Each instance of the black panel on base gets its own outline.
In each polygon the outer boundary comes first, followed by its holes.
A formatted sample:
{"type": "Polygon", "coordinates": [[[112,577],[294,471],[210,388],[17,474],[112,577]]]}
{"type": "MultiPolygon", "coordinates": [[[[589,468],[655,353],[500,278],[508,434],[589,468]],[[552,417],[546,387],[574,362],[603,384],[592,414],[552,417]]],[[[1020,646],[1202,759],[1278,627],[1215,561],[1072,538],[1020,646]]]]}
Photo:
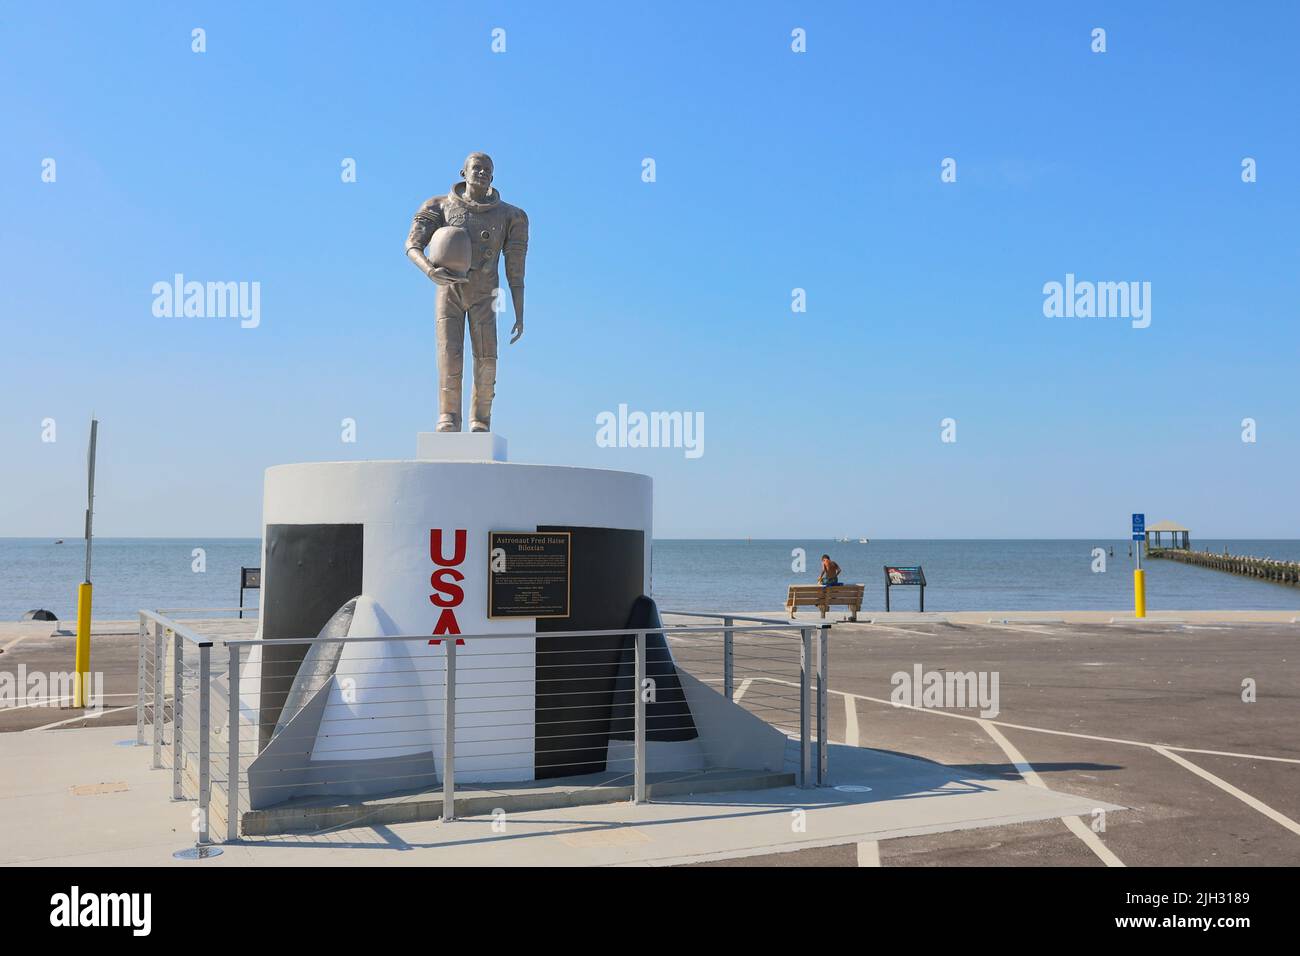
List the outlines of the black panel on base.
{"type": "MultiPolygon", "coordinates": [[[[694,739],[698,736],[689,705],[677,674],[665,636],[660,633],[646,633],[646,677],[654,682],[654,700],[646,703],[646,741],[682,741],[694,739]]],[[[624,648],[616,678],[614,704],[611,710],[610,739],[633,741],[635,712],[635,632],[623,639],[624,648]]],[[[631,630],[663,626],[655,601],[644,595],[637,599],[626,625],[631,630]]]]}
{"type": "Polygon", "coordinates": [[[625,645],[624,635],[601,638],[545,638],[546,632],[577,630],[610,630],[624,628],[634,604],[644,589],[644,533],[636,530],[538,525],[538,532],[571,532],[571,614],[569,618],[536,620],[537,646],[535,726],[535,774],[538,779],[605,771],[615,681],[625,645]]]}
{"type": "MultiPolygon", "coordinates": [[[[266,526],[262,626],[262,639],[313,639],[343,604],[362,593],[363,525],[357,524],[278,524],[266,526]]],[[[259,726],[259,752],[269,741],[308,645],[262,645],[259,726]]]]}

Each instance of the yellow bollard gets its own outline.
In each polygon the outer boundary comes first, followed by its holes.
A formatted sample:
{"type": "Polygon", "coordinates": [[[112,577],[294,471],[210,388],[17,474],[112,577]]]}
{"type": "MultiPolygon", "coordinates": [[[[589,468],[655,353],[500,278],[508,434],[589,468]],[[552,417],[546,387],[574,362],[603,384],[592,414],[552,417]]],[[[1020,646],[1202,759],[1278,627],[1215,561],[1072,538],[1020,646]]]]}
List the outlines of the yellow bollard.
{"type": "Polygon", "coordinates": [[[90,639],[92,600],[92,583],[84,582],[78,586],[77,619],[73,708],[83,708],[88,706],[88,695],[90,680],[90,639]]]}
{"type": "Polygon", "coordinates": [[[1140,568],[1134,569],[1134,592],[1135,618],[1144,618],[1146,614],[1145,583],[1144,578],[1144,570],[1140,568]]]}

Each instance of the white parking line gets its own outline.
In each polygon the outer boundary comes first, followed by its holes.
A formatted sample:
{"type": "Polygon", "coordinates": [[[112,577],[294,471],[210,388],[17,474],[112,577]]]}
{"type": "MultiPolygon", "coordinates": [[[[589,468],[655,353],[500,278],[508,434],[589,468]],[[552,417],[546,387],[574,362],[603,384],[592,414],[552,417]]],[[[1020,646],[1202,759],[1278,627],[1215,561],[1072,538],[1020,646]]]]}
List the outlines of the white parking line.
{"type": "Polygon", "coordinates": [[[135,704],[128,706],[88,713],[75,717],[27,729],[22,732],[35,732],[50,729],[83,720],[98,719],[104,716],[126,710],[135,709],[135,704]]]}
{"type": "Polygon", "coordinates": [[[1104,864],[1109,867],[1123,867],[1127,866],[1101,841],[1099,836],[1078,816],[1061,817],[1063,823],[1083,842],[1087,845],[1104,864]]]}
{"type": "Polygon", "coordinates": [[[933,638],[939,636],[936,632],[923,632],[909,629],[894,625],[871,622],[865,622],[870,629],[881,629],[900,632],[905,634],[929,638],[933,638]]]}
{"type": "Polygon", "coordinates": [[[859,728],[855,700],[849,695],[843,694],[845,706],[846,720],[845,743],[850,746],[859,747],[859,728]]]}
{"type": "Polygon", "coordinates": [[[1300,836],[1300,825],[1284,815],[1220,778],[1165,748],[1157,746],[1154,750],[1206,780],[1296,834],[1300,836]]]}
{"type": "MultiPolygon", "coordinates": [[[[8,707],[0,708],[0,713],[6,713],[27,708],[41,706],[51,706],[59,702],[72,700],[72,696],[61,696],[53,698],[36,698],[32,702],[8,707]]],[[[115,698],[134,698],[136,693],[101,694],[102,699],[115,698]]]]}
{"type": "Polygon", "coordinates": [[[1001,732],[998,728],[986,720],[980,719],[978,723],[1001,749],[1015,767],[1027,784],[1044,789],[1049,789],[1029,763],[1018,750],[1001,732]]]}
{"type": "MultiPolygon", "coordinates": [[[[1029,763],[1019,751],[998,728],[986,720],[979,720],[980,725],[1003,751],[1028,785],[1047,790],[1049,789],[1029,763]]],[[[1060,818],[1070,831],[1076,836],[1108,867],[1124,867],[1123,863],[1078,816],[1068,816],[1060,818]]]]}
{"type": "Polygon", "coordinates": [[[742,698],[749,688],[753,681],[753,678],[745,678],[741,683],[734,693],[733,701],[738,701],[742,698]]]}
{"type": "MultiPolygon", "coordinates": [[[[1154,749],[1162,747],[1169,751],[1260,760],[1300,765],[1300,758],[1289,758],[1277,756],[1231,752],[1176,746],[1051,729],[991,720],[987,722],[1000,727],[1059,736],[1154,749]]],[[[936,716],[969,721],[983,722],[984,718],[914,705],[898,704],[892,701],[867,695],[835,691],[859,699],[893,707],[913,710],[936,716]]],[[[794,687],[800,686],[796,682],[766,677],[754,678],[794,687]]]]}
{"type": "Polygon", "coordinates": [[[1029,634],[1035,636],[1041,637],[1050,633],[1049,630],[1031,625],[991,625],[983,625],[990,629],[1029,634]]]}
{"type": "Polygon", "coordinates": [[[0,654],[6,653],[12,650],[12,649],[32,635],[30,634],[22,634],[7,642],[0,650],[0,654]]]}
{"type": "Polygon", "coordinates": [[[990,618],[987,622],[988,625],[997,625],[1001,626],[1012,625],[1062,625],[1068,623],[1062,619],[1036,619],[1006,618],[998,619],[990,618]]]}
{"type": "Polygon", "coordinates": [[[857,863],[859,867],[880,867],[879,846],[878,841],[865,841],[857,843],[857,863]]]}

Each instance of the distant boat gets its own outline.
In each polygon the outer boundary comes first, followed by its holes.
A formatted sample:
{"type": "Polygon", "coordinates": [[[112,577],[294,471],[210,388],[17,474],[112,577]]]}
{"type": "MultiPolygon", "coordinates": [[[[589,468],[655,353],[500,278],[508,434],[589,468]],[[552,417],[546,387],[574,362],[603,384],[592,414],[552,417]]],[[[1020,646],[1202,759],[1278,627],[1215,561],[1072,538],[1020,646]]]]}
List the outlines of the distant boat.
{"type": "Polygon", "coordinates": [[[58,539],[53,543],[57,545],[65,543],[63,539],[58,539]]]}
{"type": "Polygon", "coordinates": [[[864,545],[869,543],[869,539],[865,537],[860,537],[858,541],[859,544],[864,544],[864,545]]]}

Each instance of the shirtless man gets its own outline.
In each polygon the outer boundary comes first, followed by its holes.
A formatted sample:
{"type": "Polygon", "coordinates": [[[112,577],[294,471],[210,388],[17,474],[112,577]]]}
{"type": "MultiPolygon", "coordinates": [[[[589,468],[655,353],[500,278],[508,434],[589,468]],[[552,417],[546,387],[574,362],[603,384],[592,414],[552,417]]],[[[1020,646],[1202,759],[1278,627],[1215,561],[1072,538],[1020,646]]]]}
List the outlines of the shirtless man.
{"type": "Polygon", "coordinates": [[[825,587],[840,585],[839,577],[841,570],[840,566],[836,562],[832,560],[828,554],[821,555],[821,573],[818,579],[818,583],[825,587]]]}

